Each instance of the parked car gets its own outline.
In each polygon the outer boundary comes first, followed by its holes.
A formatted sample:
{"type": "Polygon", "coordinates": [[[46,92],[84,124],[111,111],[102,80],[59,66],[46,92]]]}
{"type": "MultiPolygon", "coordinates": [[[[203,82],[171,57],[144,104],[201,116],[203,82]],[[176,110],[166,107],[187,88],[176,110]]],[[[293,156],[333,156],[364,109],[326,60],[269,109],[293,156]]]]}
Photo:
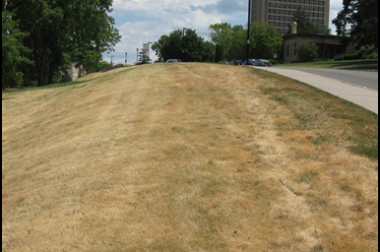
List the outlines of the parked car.
{"type": "Polygon", "coordinates": [[[237,66],[242,65],[245,63],[241,60],[233,60],[229,62],[229,65],[236,65],[237,66]]]}
{"type": "Polygon", "coordinates": [[[177,59],[171,59],[167,60],[167,63],[181,63],[181,60],[177,59]]]}
{"type": "Polygon", "coordinates": [[[272,65],[270,61],[268,60],[261,59],[257,59],[254,64],[254,66],[263,67],[271,67],[272,65]]]}
{"type": "Polygon", "coordinates": [[[245,62],[244,60],[244,65],[254,66],[255,65],[255,61],[257,60],[254,59],[249,59],[247,63],[247,59],[245,62]]]}

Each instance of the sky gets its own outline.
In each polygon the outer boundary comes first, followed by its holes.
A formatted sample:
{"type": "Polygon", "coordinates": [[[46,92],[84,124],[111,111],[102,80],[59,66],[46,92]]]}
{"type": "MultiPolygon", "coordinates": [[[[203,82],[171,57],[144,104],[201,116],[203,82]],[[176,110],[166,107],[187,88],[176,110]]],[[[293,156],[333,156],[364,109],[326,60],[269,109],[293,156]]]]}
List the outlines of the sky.
{"type": "MultiPolygon", "coordinates": [[[[196,29],[197,33],[209,41],[209,26],[216,23],[227,22],[236,25],[246,25],[248,18],[247,14],[248,4],[248,0],[114,0],[112,16],[115,18],[116,25],[122,37],[121,41],[115,46],[115,52],[103,54],[104,60],[110,61],[112,56],[114,56],[114,63],[124,63],[125,56],[125,52],[128,52],[128,63],[134,63],[136,60],[136,49],[141,48],[143,43],[154,42],[158,40],[161,36],[177,29],[187,28],[196,29]]],[[[337,14],[342,8],[342,4],[343,0],[331,0],[331,20],[335,18],[337,14]]],[[[154,60],[157,58],[152,50],[150,57],[154,60]]],[[[331,23],[330,28],[335,32],[335,28],[331,23]]]]}

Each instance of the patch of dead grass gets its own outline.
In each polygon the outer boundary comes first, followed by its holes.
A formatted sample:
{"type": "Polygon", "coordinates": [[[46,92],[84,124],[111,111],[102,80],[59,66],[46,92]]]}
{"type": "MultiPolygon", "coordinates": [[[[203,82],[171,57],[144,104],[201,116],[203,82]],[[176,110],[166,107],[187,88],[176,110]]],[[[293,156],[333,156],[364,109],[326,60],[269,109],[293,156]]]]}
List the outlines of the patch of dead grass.
{"type": "MultiPolygon", "coordinates": [[[[378,251],[378,192],[377,163],[365,157],[353,154],[347,150],[347,145],[324,139],[325,132],[313,120],[305,119],[299,127],[300,118],[287,108],[288,102],[268,97],[268,89],[277,80],[251,73],[248,69],[217,65],[191,64],[168,65],[163,64],[87,77],[93,79],[80,88],[65,87],[29,92],[3,94],[2,122],[3,144],[3,201],[2,249],[7,252],[52,251],[156,251],[216,251],[277,251],[327,251],[331,252],[354,251],[378,251]],[[280,179],[304,196],[298,197],[281,184],[280,179]]],[[[312,117],[329,118],[321,112],[312,117]]],[[[333,125],[333,119],[329,119],[328,125],[333,125]]]]}

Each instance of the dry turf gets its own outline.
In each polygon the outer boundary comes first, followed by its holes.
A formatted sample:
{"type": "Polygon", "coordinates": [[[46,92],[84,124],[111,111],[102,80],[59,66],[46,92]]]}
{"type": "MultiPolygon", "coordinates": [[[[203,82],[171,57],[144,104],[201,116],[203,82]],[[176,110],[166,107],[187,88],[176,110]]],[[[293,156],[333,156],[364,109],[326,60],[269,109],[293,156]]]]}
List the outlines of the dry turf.
{"type": "Polygon", "coordinates": [[[360,142],[368,131],[378,137],[378,117],[362,109],[301,84],[245,68],[206,64],[186,64],[170,65],[162,64],[92,75],[73,85],[19,92],[4,93],[2,104],[2,252],[209,252],[371,252],[378,251],[378,161],[373,155],[373,146],[362,146],[360,142]],[[355,114],[345,115],[339,113],[347,108],[355,114]]]}

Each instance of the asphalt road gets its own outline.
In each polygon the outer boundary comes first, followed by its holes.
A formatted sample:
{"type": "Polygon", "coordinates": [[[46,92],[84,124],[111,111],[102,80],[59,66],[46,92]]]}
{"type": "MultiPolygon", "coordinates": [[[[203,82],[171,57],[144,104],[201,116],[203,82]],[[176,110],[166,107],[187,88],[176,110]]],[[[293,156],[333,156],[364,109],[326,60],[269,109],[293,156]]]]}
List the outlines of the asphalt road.
{"type": "Polygon", "coordinates": [[[378,91],[378,72],[355,71],[349,70],[328,69],[304,68],[279,68],[280,69],[290,69],[304,72],[325,77],[325,78],[329,78],[356,85],[371,89],[378,91]]]}

